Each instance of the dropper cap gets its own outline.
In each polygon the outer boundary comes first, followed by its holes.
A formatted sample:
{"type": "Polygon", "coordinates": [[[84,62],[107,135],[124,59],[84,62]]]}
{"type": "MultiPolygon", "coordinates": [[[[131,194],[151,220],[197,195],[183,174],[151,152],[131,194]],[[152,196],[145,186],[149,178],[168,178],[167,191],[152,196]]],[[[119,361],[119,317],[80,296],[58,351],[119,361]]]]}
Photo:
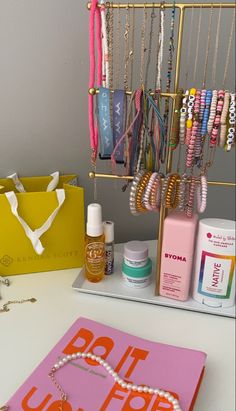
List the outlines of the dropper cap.
{"type": "Polygon", "coordinates": [[[102,235],[104,231],[102,220],[102,210],[101,205],[96,203],[93,203],[88,205],[87,210],[87,220],[86,231],[87,235],[88,235],[92,237],[97,237],[102,235]]]}

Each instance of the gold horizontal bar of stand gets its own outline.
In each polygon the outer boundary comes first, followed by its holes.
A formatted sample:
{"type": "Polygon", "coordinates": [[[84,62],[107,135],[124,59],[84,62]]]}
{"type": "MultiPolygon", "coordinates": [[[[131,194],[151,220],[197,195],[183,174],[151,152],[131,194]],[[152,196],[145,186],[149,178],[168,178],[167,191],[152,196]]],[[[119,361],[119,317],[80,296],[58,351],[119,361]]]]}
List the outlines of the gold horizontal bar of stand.
{"type": "MultiPolygon", "coordinates": [[[[124,180],[133,180],[134,177],[132,176],[117,175],[101,173],[90,172],[89,175],[89,176],[91,179],[98,178],[119,179],[124,180]]],[[[236,185],[236,183],[232,182],[214,181],[208,181],[208,185],[217,186],[224,186],[235,187],[236,185]]]]}
{"type": "MultiPolygon", "coordinates": [[[[164,6],[160,3],[122,3],[118,3],[106,2],[104,7],[116,9],[139,8],[158,8],[162,7],[165,9],[169,8],[173,8],[173,4],[164,4],[164,6]]],[[[234,8],[236,7],[235,3],[185,3],[177,3],[176,2],[175,7],[180,9],[193,8],[234,8]]],[[[90,1],[87,5],[88,10],[90,10],[91,6],[91,2],[90,1]]],[[[101,4],[98,4],[98,7],[101,7],[101,4]]]]}
{"type": "MultiPolygon", "coordinates": [[[[160,93],[161,97],[169,97],[173,99],[175,99],[175,98],[177,94],[175,93],[168,93],[162,92],[160,93]]],[[[99,89],[97,88],[89,88],[88,92],[90,95],[94,95],[99,94],[99,89]]],[[[127,91],[125,92],[127,95],[131,95],[132,93],[132,91],[127,91]]],[[[153,91],[149,91],[149,94],[153,96],[155,93],[153,91]]],[[[113,90],[109,90],[113,93],[115,91],[113,90]]]]}

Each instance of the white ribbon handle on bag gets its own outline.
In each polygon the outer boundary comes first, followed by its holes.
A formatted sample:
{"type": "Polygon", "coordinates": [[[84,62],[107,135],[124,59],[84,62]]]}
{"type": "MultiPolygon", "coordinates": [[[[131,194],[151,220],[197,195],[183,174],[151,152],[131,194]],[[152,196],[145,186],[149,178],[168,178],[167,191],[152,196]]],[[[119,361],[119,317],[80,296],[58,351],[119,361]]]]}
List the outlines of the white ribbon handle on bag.
{"type": "MultiPolygon", "coordinates": [[[[51,174],[49,175],[53,178],[52,179],[48,185],[46,191],[49,192],[54,191],[56,188],[59,182],[59,173],[58,171],[51,174]]],[[[11,175],[7,176],[7,178],[12,179],[13,182],[18,192],[26,192],[26,191],[17,174],[18,173],[14,173],[11,175]]]]}
{"type": "Polygon", "coordinates": [[[16,195],[13,191],[5,193],[5,195],[10,205],[12,213],[18,220],[23,228],[27,237],[29,238],[35,251],[39,255],[43,254],[44,248],[40,240],[40,238],[51,226],[57,214],[65,200],[65,189],[56,189],[56,193],[58,201],[58,206],[48,218],[44,224],[39,228],[33,231],[20,215],[19,217],[18,210],[18,201],[16,195]]]}
{"type": "Polygon", "coordinates": [[[13,182],[17,190],[17,191],[22,193],[25,192],[25,189],[23,185],[20,181],[18,177],[17,173],[14,173],[14,174],[7,176],[7,178],[12,179],[13,182]]]}

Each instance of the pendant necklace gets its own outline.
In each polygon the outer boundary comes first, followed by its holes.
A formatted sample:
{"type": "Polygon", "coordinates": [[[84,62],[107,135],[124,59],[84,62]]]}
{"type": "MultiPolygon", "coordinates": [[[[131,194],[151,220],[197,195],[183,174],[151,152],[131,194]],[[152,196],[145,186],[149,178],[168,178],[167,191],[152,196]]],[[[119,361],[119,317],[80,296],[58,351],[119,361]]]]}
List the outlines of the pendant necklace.
{"type": "MultiPolygon", "coordinates": [[[[173,65],[174,43],[174,38],[175,18],[175,14],[176,10],[175,1],[173,1],[171,15],[171,26],[170,30],[169,49],[168,66],[166,86],[166,93],[170,93],[171,89],[172,73],[173,65]]],[[[166,157],[168,137],[169,119],[170,102],[170,98],[166,98],[164,105],[164,118],[165,132],[165,136],[164,151],[163,151],[161,160],[164,164],[166,157]]],[[[170,135],[170,144],[172,149],[176,148],[177,142],[177,137],[178,139],[177,133],[173,132],[174,138],[170,135]]],[[[176,110],[178,111],[180,110],[179,103],[181,102],[182,96],[182,90],[177,94],[181,94],[181,97],[180,102],[178,97],[176,99],[176,110]]],[[[172,114],[175,116],[175,113],[172,114]]],[[[173,129],[174,131],[174,126],[173,129]]]]}
{"type": "Polygon", "coordinates": [[[199,44],[201,28],[202,14],[202,5],[199,12],[198,30],[197,35],[196,45],[195,60],[193,76],[193,84],[195,87],[196,83],[196,79],[197,67],[199,51],[199,44]]]}
{"type": "Polygon", "coordinates": [[[131,24],[130,22],[131,28],[131,34],[130,49],[129,53],[130,63],[130,81],[129,88],[132,92],[133,88],[133,75],[134,57],[134,43],[135,25],[135,9],[133,5],[132,9],[131,18],[131,24]]]}
{"type": "Polygon", "coordinates": [[[143,18],[141,32],[141,50],[140,55],[141,53],[140,60],[140,87],[143,87],[144,83],[144,72],[145,54],[146,49],[145,46],[145,39],[146,29],[147,15],[146,6],[144,3],[143,14],[143,18]]]}
{"type": "Polygon", "coordinates": [[[227,53],[226,58],[225,68],[223,78],[222,85],[222,89],[225,89],[225,85],[228,71],[229,65],[230,54],[232,45],[233,34],[234,30],[235,22],[235,14],[236,10],[234,8],[234,12],[233,14],[231,26],[229,38],[228,45],[227,53]]]}
{"type": "Polygon", "coordinates": [[[148,80],[149,69],[151,58],[152,51],[153,35],[153,31],[154,21],[156,17],[154,6],[155,5],[153,5],[150,17],[150,29],[149,36],[148,53],[146,65],[145,80],[145,89],[147,88],[147,84],[148,80]]]}
{"type": "Polygon", "coordinates": [[[206,53],[204,67],[203,80],[202,84],[202,88],[205,89],[206,85],[206,80],[207,72],[209,57],[210,48],[211,38],[212,27],[213,15],[213,6],[211,6],[211,8],[208,25],[208,33],[207,40],[206,53]]]}
{"type": "Polygon", "coordinates": [[[217,61],[219,45],[219,41],[220,29],[221,20],[222,8],[220,4],[218,19],[216,34],[215,47],[214,55],[213,59],[212,70],[212,88],[213,90],[216,86],[216,77],[217,61]]]}
{"type": "Polygon", "coordinates": [[[119,89],[120,79],[120,72],[121,52],[121,46],[120,48],[121,42],[121,17],[120,6],[118,2],[117,20],[116,25],[116,35],[114,41],[114,49],[115,47],[114,54],[114,71],[115,75],[114,82],[115,89],[119,89]]]}
{"type": "Polygon", "coordinates": [[[129,65],[129,61],[130,57],[129,52],[129,41],[130,21],[130,10],[128,5],[126,9],[127,10],[126,15],[125,23],[124,42],[124,90],[127,91],[128,89],[128,81],[129,65]]]}
{"type": "MultiPolygon", "coordinates": [[[[188,87],[188,80],[190,65],[190,56],[192,48],[191,49],[192,41],[192,36],[193,30],[191,29],[190,32],[188,40],[187,51],[186,64],[185,81],[185,91],[188,87]]],[[[193,26],[194,8],[195,7],[192,7],[191,12],[190,23],[190,27],[192,28],[193,26]]]]}
{"type": "Polygon", "coordinates": [[[163,59],[163,55],[164,31],[165,10],[164,7],[164,1],[162,1],[160,5],[159,27],[158,39],[157,44],[157,50],[156,69],[155,86],[155,90],[161,91],[161,72],[163,59]]]}

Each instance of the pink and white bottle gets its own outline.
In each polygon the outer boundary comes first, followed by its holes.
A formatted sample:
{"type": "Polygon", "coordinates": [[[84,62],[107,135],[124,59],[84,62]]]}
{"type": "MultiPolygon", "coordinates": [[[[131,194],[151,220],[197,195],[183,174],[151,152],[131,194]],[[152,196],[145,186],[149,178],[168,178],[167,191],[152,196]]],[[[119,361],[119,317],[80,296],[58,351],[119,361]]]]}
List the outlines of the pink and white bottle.
{"type": "Polygon", "coordinates": [[[198,220],[198,217],[195,213],[191,218],[186,216],[186,214],[181,212],[173,212],[167,216],[164,222],[164,227],[162,251],[162,257],[160,279],[160,287],[159,291],[160,295],[169,298],[184,301],[188,299],[192,269],[194,250],[195,237],[198,220]]]}

